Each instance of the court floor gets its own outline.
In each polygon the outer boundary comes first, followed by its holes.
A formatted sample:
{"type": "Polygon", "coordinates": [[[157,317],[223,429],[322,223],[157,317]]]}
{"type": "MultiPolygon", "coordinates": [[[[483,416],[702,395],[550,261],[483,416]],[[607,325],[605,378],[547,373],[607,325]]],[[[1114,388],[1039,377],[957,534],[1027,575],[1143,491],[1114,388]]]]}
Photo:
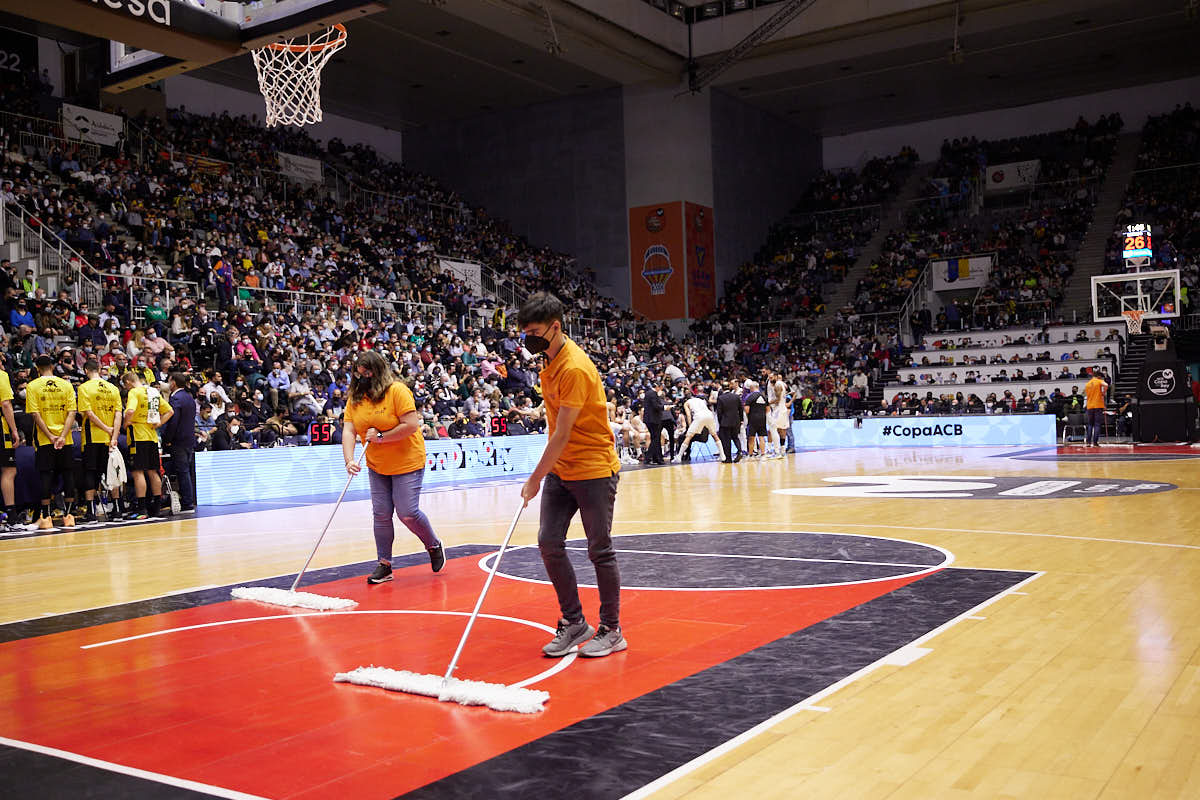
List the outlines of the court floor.
{"type": "MultiPolygon", "coordinates": [[[[332,508],[332,502],[232,506],[176,521],[0,540],[0,774],[12,796],[358,798],[550,797],[1195,798],[1200,789],[1200,447],[1021,448],[975,447],[809,451],[776,461],[679,465],[623,472],[614,527],[623,579],[622,624],[631,649],[607,658],[550,660],[539,654],[558,616],[536,549],[537,510],[524,513],[456,675],[545,689],[552,697],[541,715],[506,714],[332,681],[333,674],[369,664],[438,674],[445,669],[517,502],[518,479],[426,494],[421,502],[448,548],[448,567],[435,576],[415,539],[399,528],[395,581],[375,587],[364,583],[373,556],[368,499],[344,502],[305,582],[307,590],[357,601],[349,611],[323,613],[230,599],[235,584],[288,586],[332,508]]],[[[595,622],[597,600],[580,528],[570,544],[588,617],[595,622]]]]}

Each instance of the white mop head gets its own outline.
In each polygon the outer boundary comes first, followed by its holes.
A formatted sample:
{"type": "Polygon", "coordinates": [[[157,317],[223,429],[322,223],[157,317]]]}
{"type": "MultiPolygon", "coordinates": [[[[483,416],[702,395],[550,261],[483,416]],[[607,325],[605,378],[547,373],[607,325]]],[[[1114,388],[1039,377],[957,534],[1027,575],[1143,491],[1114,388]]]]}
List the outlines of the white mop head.
{"type": "Polygon", "coordinates": [[[234,598],[252,600],[275,605],[305,608],[321,611],[341,610],[356,606],[358,602],[348,599],[328,597],[306,592],[294,592],[278,588],[260,587],[235,587],[231,593],[234,598]]]}
{"type": "Polygon", "coordinates": [[[350,672],[338,673],[334,676],[334,682],[343,682],[432,697],[444,702],[454,702],[467,706],[481,705],[495,710],[530,714],[543,711],[543,705],[549,698],[549,692],[508,686],[500,684],[451,678],[444,683],[443,676],[371,666],[358,668],[350,672]]]}

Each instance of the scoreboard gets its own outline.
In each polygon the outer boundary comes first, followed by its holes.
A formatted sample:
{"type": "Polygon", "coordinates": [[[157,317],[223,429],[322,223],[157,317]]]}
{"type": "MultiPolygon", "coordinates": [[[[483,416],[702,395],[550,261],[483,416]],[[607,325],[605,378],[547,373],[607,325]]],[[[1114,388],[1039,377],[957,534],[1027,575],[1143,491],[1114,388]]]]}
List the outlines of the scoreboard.
{"type": "Polygon", "coordinates": [[[1151,226],[1147,224],[1134,224],[1127,226],[1123,238],[1122,257],[1127,270],[1136,270],[1150,266],[1153,259],[1153,251],[1151,231],[1151,226]]]}

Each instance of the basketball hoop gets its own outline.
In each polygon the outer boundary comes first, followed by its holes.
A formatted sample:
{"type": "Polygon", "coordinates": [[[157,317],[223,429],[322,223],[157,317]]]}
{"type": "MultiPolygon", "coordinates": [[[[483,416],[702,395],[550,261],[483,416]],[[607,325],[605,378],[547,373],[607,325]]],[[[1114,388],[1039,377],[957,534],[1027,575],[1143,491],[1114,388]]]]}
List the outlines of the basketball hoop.
{"type": "Polygon", "coordinates": [[[336,24],[325,32],[300,36],[277,43],[271,43],[252,52],[260,89],[266,103],[266,126],[314,124],[321,121],[320,90],[321,71],[333,54],[346,45],[347,33],[343,24],[336,24]]]}
{"type": "Polygon", "coordinates": [[[1142,322],[1145,311],[1134,309],[1129,309],[1121,312],[1125,319],[1127,326],[1127,330],[1130,335],[1142,333],[1142,322]]]}

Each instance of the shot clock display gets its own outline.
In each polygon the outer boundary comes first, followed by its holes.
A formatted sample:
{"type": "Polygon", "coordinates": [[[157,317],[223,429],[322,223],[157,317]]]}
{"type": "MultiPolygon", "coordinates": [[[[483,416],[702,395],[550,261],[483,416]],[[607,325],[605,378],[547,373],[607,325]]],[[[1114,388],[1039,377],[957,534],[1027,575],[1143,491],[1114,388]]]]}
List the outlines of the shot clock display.
{"type": "Polygon", "coordinates": [[[327,422],[312,422],[309,426],[309,440],[311,445],[326,445],[335,443],[335,423],[327,422]]]}
{"type": "Polygon", "coordinates": [[[1138,269],[1150,266],[1153,256],[1151,226],[1147,224],[1135,224],[1127,226],[1123,239],[1122,256],[1127,269],[1138,269]]]}

